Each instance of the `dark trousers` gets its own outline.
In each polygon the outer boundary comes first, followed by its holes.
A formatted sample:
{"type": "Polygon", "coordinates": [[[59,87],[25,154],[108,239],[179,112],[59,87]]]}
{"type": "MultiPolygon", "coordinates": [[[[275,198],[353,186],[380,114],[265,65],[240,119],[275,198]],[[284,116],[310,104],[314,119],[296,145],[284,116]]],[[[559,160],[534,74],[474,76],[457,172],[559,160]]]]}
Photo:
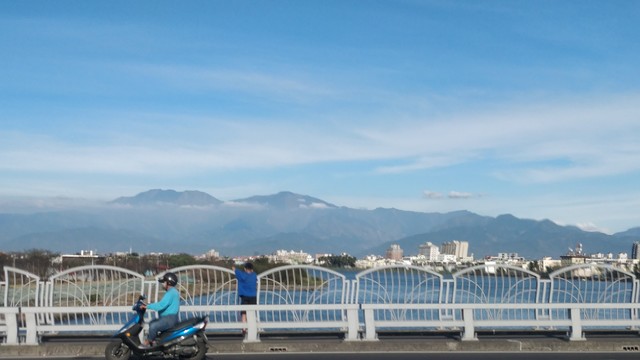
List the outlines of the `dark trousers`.
{"type": "MultiPolygon", "coordinates": [[[[253,296],[240,296],[241,301],[241,305],[253,305],[257,304],[257,297],[253,296]]],[[[246,311],[241,311],[241,314],[246,314],[246,311]]]]}

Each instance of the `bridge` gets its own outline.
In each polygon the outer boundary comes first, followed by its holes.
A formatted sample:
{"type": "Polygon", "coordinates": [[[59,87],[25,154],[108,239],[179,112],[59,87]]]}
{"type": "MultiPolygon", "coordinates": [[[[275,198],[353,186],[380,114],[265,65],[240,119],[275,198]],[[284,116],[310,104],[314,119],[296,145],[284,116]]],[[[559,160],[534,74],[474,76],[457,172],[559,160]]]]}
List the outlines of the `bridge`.
{"type": "MultiPolygon", "coordinates": [[[[478,334],[523,333],[530,334],[565,333],[568,342],[584,342],[592,333],[621,332],[636,334],[640,325],[638,281],[635,275],[610,265],[582,264],[559,269],[545,278],[536,273],[513,266],[496,264],[475,266],[446,275],[425,268],[412,266],[391,266],[368,269],[349,276],[327,268],[304,265],[281,266],[258,274],[258,305],[239,305],[235,275],[230,269],[205,265],[194,265],[170,269],[180,277],[178,287],[182,300],[180,319],[208,314],[210,320],[206,331],[211,335],[237,333],[246,328],[248,333],[241,340],[244,345],[257,344],[274,334],[338,334],[345,346],[379,342],[382,334],[392,333],[451,334],[460,344],[477,342],[478,334]],[[239,310],[247,311],[247,324],[240,320],[239,310]]],[[[157,281],[123,268],[96,265],[67,269],[44,279],[21,269],[5,266],[0,283],[0,334],[4,345],[38,345],[44,339],[110,335],[119,329],[132,313],[131,306],[140,294],[146,294],[150,302],[156,301],[164,294],[157,281]]],[[[150,321],[156,314],[149,311],[146,315],[150,321]]]]}

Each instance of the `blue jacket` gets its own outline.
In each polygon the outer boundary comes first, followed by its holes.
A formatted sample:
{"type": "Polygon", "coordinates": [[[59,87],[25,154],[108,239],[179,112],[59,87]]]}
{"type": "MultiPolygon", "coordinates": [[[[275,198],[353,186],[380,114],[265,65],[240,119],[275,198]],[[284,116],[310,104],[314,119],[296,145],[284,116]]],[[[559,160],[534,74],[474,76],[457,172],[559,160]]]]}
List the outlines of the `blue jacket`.
{"type": "Polygon", "coordinates": [[[160,317],[167,315],[174,315],[179,313],[180,307],[180,297],[179,293],[175,287],[170,287],[167,291],[163,297],[159,302],[153,303],[147,305],[147,309],[153,310],[157,311],[160,317]]]}
{"type": "Polygon", "coordinates": [[[235,269],[235,273],[238,283],[238,296],[257,297],[257,276],[255,272],[250,272],[248,273],[243,270],[235,269]]]}

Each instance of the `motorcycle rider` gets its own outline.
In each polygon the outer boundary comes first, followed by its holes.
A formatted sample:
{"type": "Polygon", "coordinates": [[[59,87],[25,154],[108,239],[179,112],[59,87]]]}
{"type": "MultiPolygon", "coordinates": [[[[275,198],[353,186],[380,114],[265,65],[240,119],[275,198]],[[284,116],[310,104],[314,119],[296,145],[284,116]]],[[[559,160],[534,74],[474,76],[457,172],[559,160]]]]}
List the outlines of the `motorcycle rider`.
{"type": "Polygon", "coordinates": [[[163,286],[166,292],[160,301],[155,303],[151,303],[147,305],[143,305],[140,307],[157,311],[159,315],[159,318],[154,320],[149,323],[149,330],[147,339],[142,347],[148,347],[152,346],[157,334],[172,327],[178,323],[178,314],[180,310],[180,295],[178,291],[175,287],[178,282],[178,278],[176,274],[171,272],[166,272],[162,278],[157,279],[163,286]]]}

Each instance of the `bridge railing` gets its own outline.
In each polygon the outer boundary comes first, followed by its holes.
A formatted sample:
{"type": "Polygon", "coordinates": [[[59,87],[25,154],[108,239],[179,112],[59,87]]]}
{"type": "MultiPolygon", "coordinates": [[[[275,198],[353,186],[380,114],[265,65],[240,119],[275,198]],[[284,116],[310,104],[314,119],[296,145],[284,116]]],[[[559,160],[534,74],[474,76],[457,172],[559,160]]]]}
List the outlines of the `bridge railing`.
{"type": "MultiPolygon", "coordinates": [[[[210,320],[207,330],[212,333],[248,329],[245,342],[259,341],[260,334],[287,331],[327,331],[344,333],[345,341],[375,341],[380,331],[410,330],[459,332],[461,340],[475,340],[477,331],[485,329],[531,330],[566,330],[571,340],[585,340],[584,332],[592,329],[603,330],[637,329],[639,325],[638,281],[634,275],[611,266],[584,264],[558,270],[545,279],[527,270],[506,265],[479,265],[446,276],[425,268],[410,266],[390,266],[366,270],[350,276],[329,269],[308,265],[278,267],[258,275],[258,305],[239,305],[237,293],[237,282],[232,270],[214,266],[195,265],[172,269],[179,277],[178,289],[182,300],[180,319],[207,314],[210,320]],[[247,312],[247,322],[243,323],[238,314],[243,310],[247,312]]],[[[37,344],[43,336],[83,334],[109,335],[118,330],[131,314],[131,306],[139,294],[146,293],[150,302],[158,301],[163,296],[158,281],[125,269],[109,266],[82,266],[57,273],[44,280],[23,270],[4,267],[4,280],[0,285],[3,301],[0,307],[0,336],[5,344],[37,344]]],[[[147,312],[148,321],[157,316],[155,312],[147,312]]]]}

